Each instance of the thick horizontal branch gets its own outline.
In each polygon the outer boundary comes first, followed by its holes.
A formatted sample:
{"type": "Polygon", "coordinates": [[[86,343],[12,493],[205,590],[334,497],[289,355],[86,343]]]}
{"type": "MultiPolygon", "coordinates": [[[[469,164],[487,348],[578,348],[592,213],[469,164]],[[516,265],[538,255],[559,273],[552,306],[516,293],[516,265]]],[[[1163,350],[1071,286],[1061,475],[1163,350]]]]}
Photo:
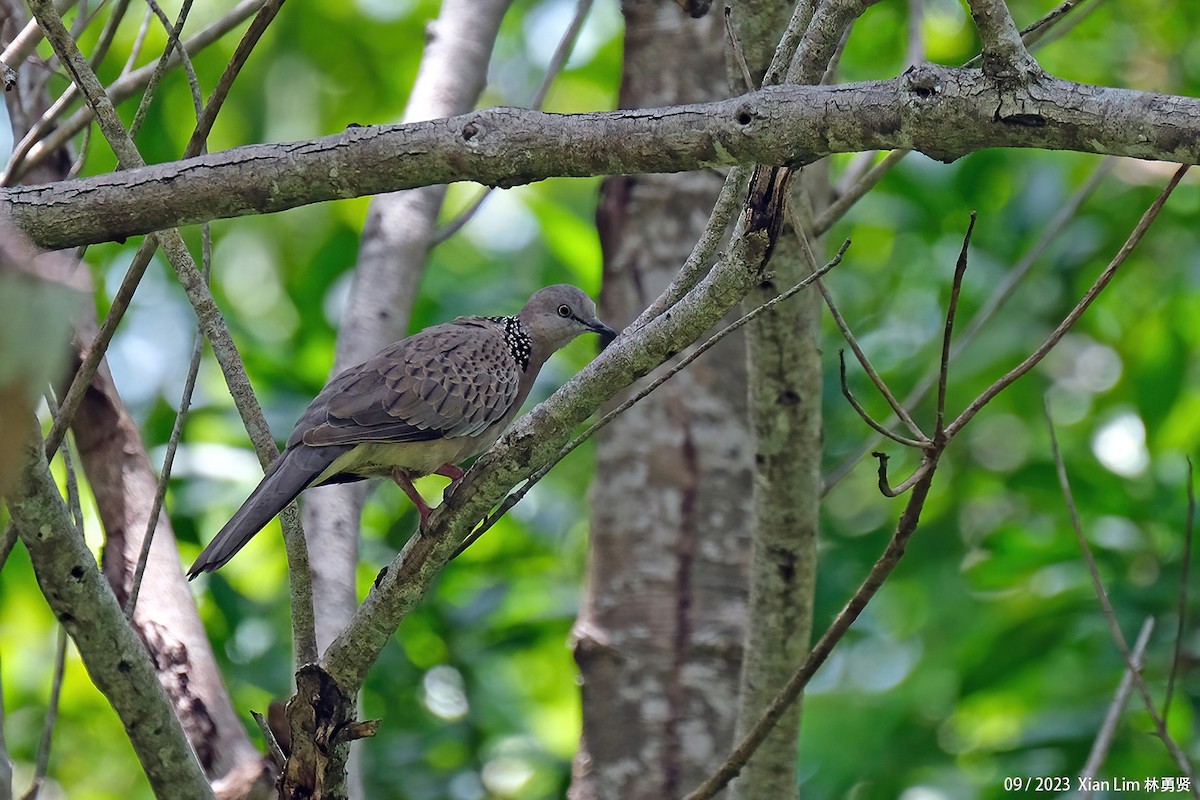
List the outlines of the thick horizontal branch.
{"type": "Polygon", "coordinates": [[[509,108],[491,108],[441,120],[389,126],[350,127],[341,134],[300,142],[244,146],[196,158],[75,181],[1,190],[0,202],[10,206],[14,219],[38,245],[54,249],[122,238],[168,227],[242,215],[275,212],[306,204],[465,180],[508,187],[547,178],[680,171],[738,164],[796,164],[834,153],[879,149],[912,149],[946,162],[987,147],[1023,147],[1099,153],[1193,164],[1200,162],[1200,99],[1085,85],[1039,75],[1028,85],[998,84],[979,70],[923,65],[890,80],[828,86],[779,86],[718,102],[661,108],[564,115],[509,108]]]}

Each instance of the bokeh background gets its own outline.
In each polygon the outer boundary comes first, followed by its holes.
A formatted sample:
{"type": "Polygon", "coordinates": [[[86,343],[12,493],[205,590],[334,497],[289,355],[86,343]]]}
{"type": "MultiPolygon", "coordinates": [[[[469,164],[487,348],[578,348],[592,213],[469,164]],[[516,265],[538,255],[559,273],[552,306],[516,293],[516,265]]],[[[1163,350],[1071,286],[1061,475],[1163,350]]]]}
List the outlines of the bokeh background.
{"type": "MultiPolygon", "coordinates": [[[[1124,667],[1094,597],[1054,474],[1043,407],[1048,397],[1087,535],[1127,639],[1155,618],[1145,675],[1159,701],[1173,657],[1184,555],[1189,459],[1200,452],[1196,357],[1200,308],[1200,191],[1188,178],[1108,291],[1045,363],[992,403],[948,453],[908,557],[809,688],[800,752],[802,792],[813,798],[1000,798],[1005,776],[1074,775],[1085,758],[1124,667]]],[[[579,733],[579,699],[568,639],[581,594],[591,456],[586,446],[565,461],[493,531],[450,566],[374,668],[362,699],[365,717],[385,720],[378,736],[361,749],[368,796],[417,800],[562,797],[579,733]]],[[[986,150],[948,165],[912,154],[831,231],[828,242],[854,241],[829,285],[877,368],[901,397],[935,369],[948,284],[971,210],[979,213],[961,307],[961,332],[1102,162],[1096,155],[986,150]]],[[[368,200],[357,199],[214,223],[214,289],[278,439],[326,380],[368,200]]],[[[400,118],[437,3],[429,0],[288,4],[241,75],[209,141],[212,148],[313,137],[400,118]]],[[[567,281],[597,292],[601,257],[592,221],[600,179],[563,179],[493,193],[463,231],[432,250],[412,328],[466,313],[509,314],[539,285],[567,281]]],[[[1108,261],[1171,172],[1170,165],[1117,161],[952,368],[949,407],[956,411],[1042,341],[1108,261]]],[[[1036,55],[1050,72],[1066,79],[1194,96],[1200,93],[1200,8],[1191,0],[1095,0],[1092,10],[1036,55]]],[[[239,710],[261,709],[290,692],[291,664],[285,561],[276,523],[227,567],[196,585],[197,599],[239,710]]],[[[220,526],[261,475],[216,365],[206,360],[166,504],[187,562],[220,526]]],[[[188,303],[163,262],[154,263],[108,355],[115,379],[158,461],[177,406],[195,327],[188,303]]],[[[49,691],[57,628],[19,546],[0,575],[0,647],[6,739],[22,788],[32,769],[49,691]]],[[[70,651],[46,798],[137,800],[151,796],[118,721],[70,651]]],[[[823,628],[881,551],[902,503],[879,496],[869,459],[837,483],[824,506],[816,625],[823,628]]],[[[571,0],[517,0],[503,27],[483,104],[526,105],[576,5],[571,0]]],[[[598,0],[546,110],[572,112],[614,108],[620,77],[622,23],[616,2],[598,0]]],[[[888,78],[904,69],[906,5],[886,0],[863,15],[840,63],[844,80],[888,78]]],[[[416,515],[400,491],[381,485],[366,507],[360,578],[363,590],[414,529],[416,515]]],[[[194,119],[186,83],[179,73],[167,77],[138,141],[148,161],[170,161],[182,151],[194,119]]],[[[826,332],[826,460],[831,475],[872,439],[836,388],[838,335],[830,322],[826,332]]],[[[922,26],[930,61],[959,65],[979,48],[965,5],[957,0],[925,0],[922,26]]],[[[1120,729],[1105,771],[1132,778],[1180,775],[1135,706],[1120,729]]],[[[1197,601],[1191,597],[1170,732],[1197,756],[1197,601]]],[[[93,246],[87,255],[101,315],[137,244],[93,246]]],[[[594,354],[595,342],[579,340],[548,366],[536,395],[544,396],[594,354]]],[[[194,58],[204,87],[212,87],[237,42],[232,37],[194,58]]],[[[136,31],[123,28],[100,77],[113,79],[136,31]]],[[[454,185],[443,216],[452,218],[475,199],[481,187],[454,185]]],[[[1053,7],[1047,0],[1008,0],[1021,26],[1053,7]]],[[[886,408],[852,365],[850,383],[868,408],[884,418],[886,408]]],[[[115,159],[93,136],[85,174],[111,171],[115,159]]],[[[894,476],[916,465],[912,455],[888,444],[894,476]]],[[[225,4],[197,4],[192,25],[221,14],[225,4]]],[[[99,549],[103,535],[85,497],[89,541],[99,549]]],[[[432,477],[422,487],[433,498],[445,482],[432,477]]],[[[856,159],[834,158],[834,179],[856,159]]],[[[932,417],[928,400],[916,407],[919,420],[932,417]]],[[[163,45],[152,29],[146,53],[163,45]]]]}

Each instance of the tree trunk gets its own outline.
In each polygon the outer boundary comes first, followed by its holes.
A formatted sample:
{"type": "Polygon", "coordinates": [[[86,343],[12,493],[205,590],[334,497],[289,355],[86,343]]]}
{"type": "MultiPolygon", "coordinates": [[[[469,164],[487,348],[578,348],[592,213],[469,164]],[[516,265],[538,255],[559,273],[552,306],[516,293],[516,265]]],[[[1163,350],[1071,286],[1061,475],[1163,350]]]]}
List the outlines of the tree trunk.
{"type": "MultiPolygon", "coordinates": [[[[698,782],[730,745],[734,724],[744,619],[751,481],[751,446],[747,420],[743,340],[734,335],[606,428],[599,437],[596,479],[592,489],[591,552],[585,602],[575,630],[575,655],[582,674],[583,740],[574,767],[571,798],[674,798],[698,782]]],[[[704,225],[722,183],[714,172],[609,179],[604,186],[598,219],[605,263],[602,314],[620,327],[627,324],[661,292],[685,260],[704,225]]],[[[626,46],[620,105],[627,107],[698,101],[727,95],[720,14],[693,20],[670,2],[625,2],[626,46]]]]}

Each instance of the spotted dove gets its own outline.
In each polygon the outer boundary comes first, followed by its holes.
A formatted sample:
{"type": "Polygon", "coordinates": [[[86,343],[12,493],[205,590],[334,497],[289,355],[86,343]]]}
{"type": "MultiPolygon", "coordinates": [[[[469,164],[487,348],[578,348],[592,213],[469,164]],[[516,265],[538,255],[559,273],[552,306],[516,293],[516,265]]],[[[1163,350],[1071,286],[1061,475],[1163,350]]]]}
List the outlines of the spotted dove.
{"type": "Polygon", "coordinates": [[[595,304],[585,293],[570,285],[554,285],[535,292],[518,315],[506,317],[467,316],[431,327],[388,346],[363,363],[334,376],[300,417],[280,457],[270,466],[259,485],[191,566],[188,578],[222,567],[243,545],[307,487],[381,476],[392,478],[416,505],[423,528],[431,510],[412,484],[414,478],[434,473],[451,478],[455,486],[465,473],[456,465],[488,449],[516,416],[546,359],[583,332],[597,332],[606,344],[617,334],[598,319],[595,304]]]}

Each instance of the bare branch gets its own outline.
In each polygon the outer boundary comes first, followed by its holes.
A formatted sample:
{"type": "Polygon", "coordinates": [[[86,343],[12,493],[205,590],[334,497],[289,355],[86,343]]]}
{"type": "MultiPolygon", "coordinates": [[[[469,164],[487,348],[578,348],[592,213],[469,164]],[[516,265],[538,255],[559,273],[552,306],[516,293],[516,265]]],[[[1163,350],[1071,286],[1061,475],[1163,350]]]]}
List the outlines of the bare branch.
{"type": "MultiPolygon", "coordinates": [[[[12,762],[8,754],[4,731],[5,715],[3,700],[4,695],[2,678],[0,680],[0,800],[12,800],[13,796],[12,779],[12,762]]],[[[6,537],[9,530],[16,530],[12,526],[8,526],[5,531],[6,537]]],[[[0,566],[3,562],[3,558],[0,558],[0,566]]]]}
{"type": "Polygon", "coordinates": [[[203,336],[198,331],[185,380],[179,408],[168,439],[156,491],[152,503],[146,531],[143,536],[130,590],[124,605],[126,616],[132,621],[136,607],[142,582],[173,467],[174,459],[195,386],[203,350],[203,336]]]}
{"type": "Polygon", "coordinates": [[[151,13],[159,19],[168,36],[168,42],[156,65],[150,81],[141,99],[129,128],[129,138],[135,138],[142,125],[154,96],[159,82],[169,67],[169,60],[172,53],[178,52],[181,57],[191,92],[194,106],[199,116],[203,103],[199,82],[189,56],[179,43],[178,34],[182,29],[192,5],[192,0],[186,0],[182,3],[176,23],[173,25],[155,0],[146,0],[151,13]]]}
{"type": "Polygon", "coordinates": [[[123,279],[115,294],[105,319],[96,337],[86,348],[86,354],[67,391],[62,398],[59,411],[46,438],[46,453],[48,458],[52,457],[60,445],[85,393],[93,378],[119,324],[124,315],[157,247],[157,237],[153,233],[145,238],[134,255],[123,279]]]}
{"type": "Polygon", "coordinates": [[[732,6],[726,5],[724,9],[723,21],[727,39],[731,48],[734,61],[741,72],[744,86],[746,91],[752,91],[757,88],[739,38],[731,23],[732,6]]]}
{"type": "Polygon", "coordinates": [[[878,422],[862,407],[849,388],[847,380],[846,363],[843,349],[839,349],[839,369],[840,385],[843,396],[866,424],[882,436],[906,447],[920,448],[926,445],[929,440],[921,440],[904,437],[894,433],[878,422]]]}
{"type": "Polygon", "coordinates": [[[1098,571],[1093,554],[1084,534],[1063,458],[1058,445],[1051,416],[1048,398],[1043,407],[1050,439],[1051,451],[1073,531],[1085,566],[1090,577],[1097,600],[1111,637],[1126,665],[1127,673],[1140,696],[1154,726],[1156,733],[1180,769],[1191,778],[1191,790],[1194,797],[1200,797],[1200,787],[1197,787],[1190,761],[1170,735],[1141,676],[1140,669],[1134,660],[1098,571]]]}
{"type": "Polygon", "coordinates": [[[275,736],[270,724],[267,719],[260,711],[249,712],[259,728],[267,747],[268,753],[277,767],[282,769],[286,761],[286,756],[275,736]]]}
{"type": "MultiPolygon", "coordinates": [[[[1060,4],[1049,11],[1039,19],[1022,30],[1021,35],[1025,45],[1031,49],[1049,41],[1046,35],[1054,31],[1063,31],[1057,24],[1072,12],[1084,6],[1089,0],[1063,0],[1060,4]]],[[[1098,0],[1082,12],[1071,17],[1072,22],[1076,23],[1097,7],[1102,0],[1098,0]]]]}
{"type": "MultiPolygon", "coordinates": [[[[1140,630],[1131,655],[1131,662],[1137,670],[1126,669],[1099,729],[1088,757],[1079,775],[1081,779],[1094,778],[1106,758],[1134,684],[1134,677],[1142,668],[1145,651],[1154,627],[1154,618],[1147,617],[1140,630]]],[[[1091,793],[1080,793],[1085,797],[1089,797],[1091,793]]]]}
{"type": "Polygon", "coordinates": [[[22,800],[36,800],[47,775],[53,735],[57,720],[59,703],[64,679],[67,638],[66,628],[59,624],[58,628],[49,700],[43,725],[42,735],[38,747],[34,773],[29,790],[22,796],[22,800]]]}
{"type": "Polygon", "coordinates": [[[813,221],[812,230],[814,236],[820,236],[829,230],[833,224],[842,218],[850,208],[878,184],[885,175],[911,152],[907,150],[891,150],[880,163],[872,166],[859,178],[849,185],[833,202],[817,215],[813,221]]]}
{"type": "Polygon", "coordinates": [[[936,407],[935,440],[945,437],[944,419],[948,378],[948,372],[952,343],[952,335],[962,283],[968,263],[968,249],[977,217],[976,212],[972,211],[969,224],[965,234],[953,277],[950,297],[947,308],[938,374],[938,391],[936,407]]]}
{"type": "Polygon", "coordinates": [[[728,757],[702,785],[687,795],[685,800],[705,800],[714,796],[737,775],[791,704],[795,702],[809,682],[903,557],[908,541],[916,530],[935,472],[936,458],[921,473],[921,479],[914,485],[891,540],[864,580],[816,643],[803,663],[728,757]]]}
{"type": "Polygon", "coordinates": [[[43,446],[32,420],[28,422],[24,465],[15,491],[9,499],[9,509],[32,560],[39,584],[56,586],[56,591],[46,593],[47,600],[74,640],[90,676],[120,716],[152,787],[159,797],[212,798],[210,787],[189,745],[142,642],[126,620],[108,584],[96,566],[94,557],[74,529],[47,466],[43,446]]]}
{"type": "Polygon", "coordinates": [[[952,438],[976,414],[998,394],[1038,364],[1083,314],[1095,299],[1109,283],[1143,237],[1159,214],[1166,201],[1187,171],[1189,166],[1185,165],[1179,168],[1151,205],[1143,214],[1125,242],[1106,268],[1072,310],[1039,347],[1027,358],[981,393],[946,429],[946,436],[952,438]]]}
{"type": "Polygon", "coordinates": [[[463,180],[509,186],[555,176],[677,171],[742,163],[799,164],[837,152],[871,149],[915,149],[947,161],[984,147],[1031,147],[1088,151],[1189,163],[1200,160],[1194,120],[1200,120],[1200,99],[1080,85],[1049,77],[1039,80],[1035,97],[1014,89],[1021,106],[996,110],[997,83],[977,71],[923,65],[891,80],[829,86],[780,86],[723,101],[676,107],[558,115],[509,108],[479,110],[455,117],[400,125],[351,128],[335,136],[288,144],[249,145],[199,157],[81,181],[0,190],[0,202],[8,203],[17,222],[41,246],[55,248],[112,239],[210,219],[277,211],[309,203],[463,180]]]}
{"type": "MultiPolygon", "coordinates": [[[[876,388],[886,400],[896,415],[905,425],[917,440],[924,442],[930,441],[903,405],[901,405],[873,366],[854,335],[845,319],[834,302],[831,294],[822,282],[818,280],[817,286],[837,326],[864,370],[876,388]]],[[[806,239],[802,235],[803,247],[811,263],[816,263],[806,239]]],[[[798,232],[802,230],[793,217],[792,222],[793,228],[798,232]]]]}
{"type": "Polygon", "coordinates": [[[1178,675],[1183,666],[1184,644],[1186,630],[1190,566],[1194,536],[1196,513],[1196,502],[1194,486],[1194,474],[1192,461],[1188,458],[1187,491],[1184,548],[1181,560],[1178,599],[1176,612],[1177,620],[1173,655],[1161,712],[1164,723],[1166,726],[1178,675]]]}

